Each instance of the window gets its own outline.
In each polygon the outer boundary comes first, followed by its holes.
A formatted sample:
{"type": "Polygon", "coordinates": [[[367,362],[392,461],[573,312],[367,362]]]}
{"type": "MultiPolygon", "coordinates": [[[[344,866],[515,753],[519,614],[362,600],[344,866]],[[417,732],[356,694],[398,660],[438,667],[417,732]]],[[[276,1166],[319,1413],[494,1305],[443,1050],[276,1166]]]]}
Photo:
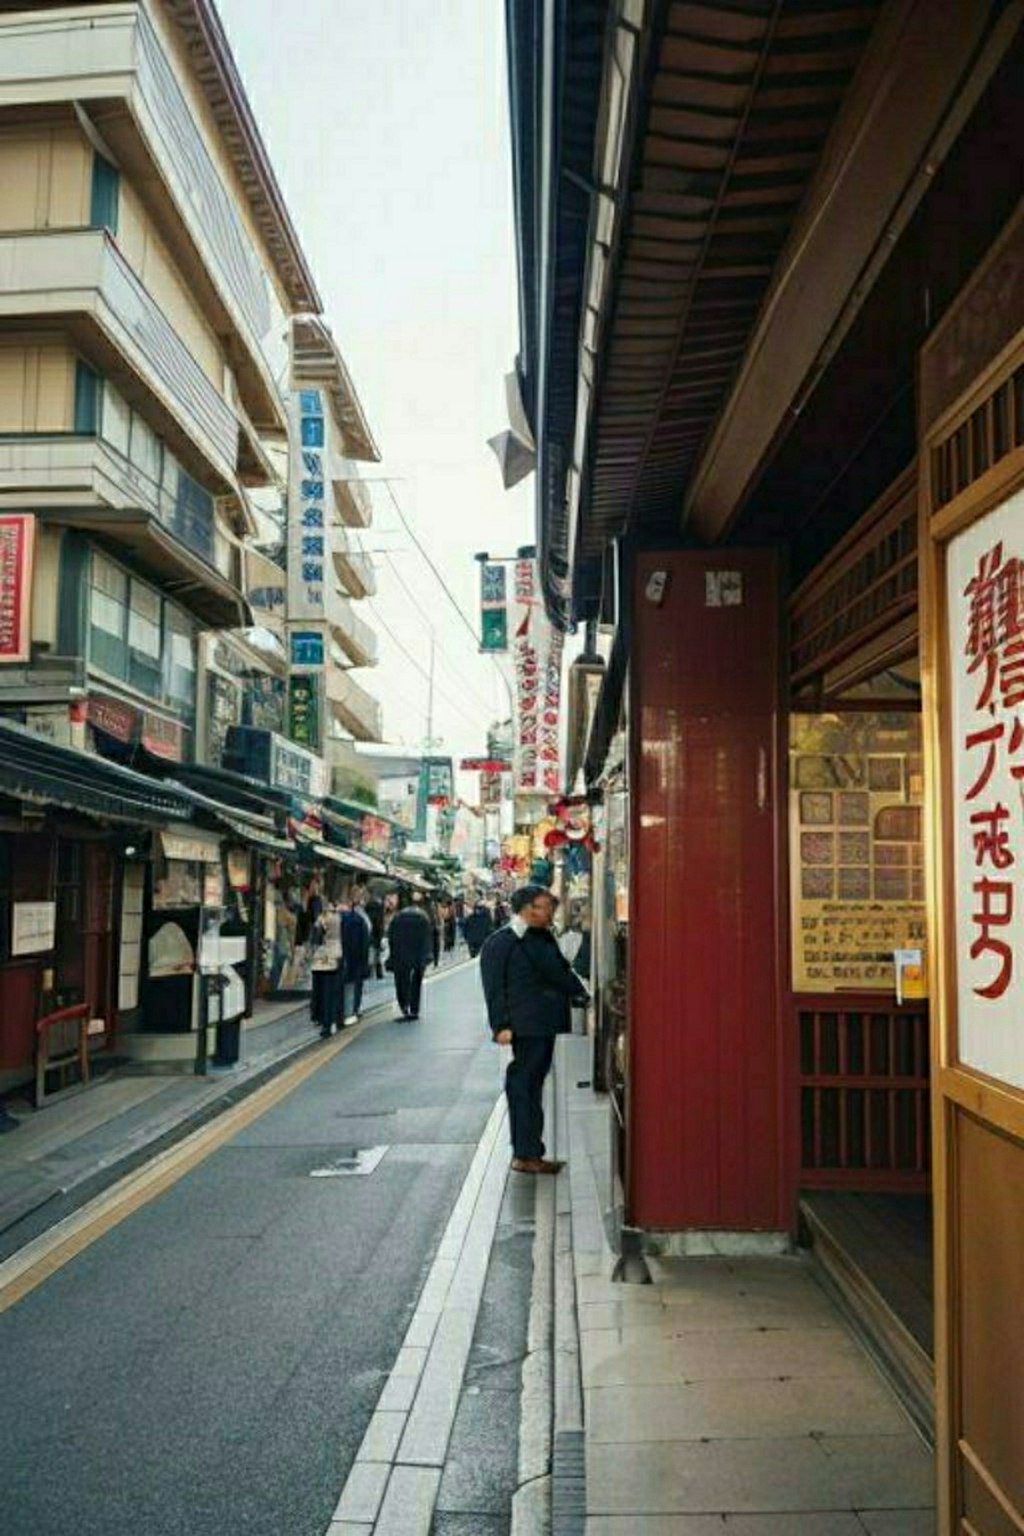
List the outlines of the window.
{"type": "Polygon", "coordinates": [[[157,591],[134,579],[130,582],[130,603],[128,619],[129,681],[133,687],[153,696],[159,696],[161,684],[161,600],[157,591]]]}
{"type": "Polygon", "coordinates": [[[99,375],[87,364],[79,358],[75,365],[74,430],[76,434],[95,436],[99,430],[100,406],[102,395],[102,387],[99,375]]]}
{"type": "Polygon", "coordinates": [[[94,154],[91,193],[91,207],[90,222],[92,227],[99,229],[105,228],[116,235],[118,227],[119,195],[119,171],[100,154],[94,154]]]}
{"type": "Polygon", "coordinates": [[[89,601],[89,659],[99,668],[115,677],[126,677],[127,652],[126,640],[128,605],[128,578],[122,569],[101,555],[92,553],[89,601]]]}
{"type": "Polygon", "coordinates": [[[102,437],[127,460],[129,454],[131,418],[131,410],[127,403],[119,393],[105,382],[102,394],[102,437]]]}
{"type": "Polygon", "coordinates": [[[165,646],[165,694],[170,704],[190,718],[194,710],[196,661],[195,656],[195,627],[185,614],[168,604],[164,610],[165,646]]]}
{"type": "Polygon", "coordinates": [[[162,448],[159,438],[140,417],[132,411],[131,418],[129,455],[132,464],[149,478],[156,487],[160,485],[162,466],[162,448]]]}

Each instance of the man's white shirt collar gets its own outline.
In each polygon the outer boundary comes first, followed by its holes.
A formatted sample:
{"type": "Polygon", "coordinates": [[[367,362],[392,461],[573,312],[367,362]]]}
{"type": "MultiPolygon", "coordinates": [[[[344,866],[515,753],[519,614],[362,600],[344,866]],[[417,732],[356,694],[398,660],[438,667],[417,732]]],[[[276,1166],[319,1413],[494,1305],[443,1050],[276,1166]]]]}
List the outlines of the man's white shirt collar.
{"type": "Polygon", "coordinates": [[[530,927],[522,917],[517,914],[511,917],[509,926],[517,939],[522,939],[530,927]]]}

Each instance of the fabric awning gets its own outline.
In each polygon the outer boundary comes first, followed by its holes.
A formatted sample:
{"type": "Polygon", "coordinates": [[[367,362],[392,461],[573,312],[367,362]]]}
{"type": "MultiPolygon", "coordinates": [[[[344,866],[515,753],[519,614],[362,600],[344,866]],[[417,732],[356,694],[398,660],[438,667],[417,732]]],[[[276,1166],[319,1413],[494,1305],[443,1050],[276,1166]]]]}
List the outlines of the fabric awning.
{"type": "Polygon", "coordinates": [[[194,788],[171,781],[181,792],[189,797],[197,809],[205,813],[243,842],[267,853],[283,856],[295,850],[291,840],[278,835],[272,817],[255,813],[244,808],[231,806],[194,788]]]}
{"type": "Polygon", "coordinates": [[[341,847],[321,840],[299,834],[296,839],[296,846],[308,857],[319,858],[353,872],[368,876],[380,876],[387,873],[387,867],[382,861],[360,851],[341,847]]]}
{"type": "Polygon", "coordinates": [[[118,824],[160,826],[171,820],[188,820],[193,805],[180,790],[90,753],[53,744],[16,724],[2,720],[0,724],[0,794],[35,805],[52,806],[118,824]]]}

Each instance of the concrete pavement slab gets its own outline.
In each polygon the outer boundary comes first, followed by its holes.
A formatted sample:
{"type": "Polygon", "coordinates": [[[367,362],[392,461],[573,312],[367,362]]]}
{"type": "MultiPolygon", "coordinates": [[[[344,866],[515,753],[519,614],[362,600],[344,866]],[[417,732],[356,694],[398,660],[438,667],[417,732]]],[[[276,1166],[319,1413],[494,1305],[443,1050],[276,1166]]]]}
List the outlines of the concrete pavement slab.
{"type": "Polygon", "coordinates": [[[855,1515],[843,1512],[788,1513],[781,1515],[728,1516],[710,1515],[590,1517],[586,1525],[586,1536],[863,1536],[863,1529],[855,1515]]]}
{"type": "Polygon", "coordinates": [[[867,1372],[839,1378],[707,1381],[590,1389],[586,1394],[587,1433],[591,1443],[621,1444],[700,1439],[747,1439],[812,1435],[905,1434],[907,1419],[889,1391],[867,1372]]]}
{"type": "Polygon", "coordinates": [[[392,1470],[378,1519],[374,1531],[374,1536],[429,1536],[441,1475],[440,1468],[398,1465],[392,1470]]]}
{"type": "Polygon", "coordinates": [[[595,1514],[731,1512],[757,1514],[800,1510],[893,1508],[926,1506],[931,1496],[932,1461],[914,1435],[815,1439],[762,1439],[754,1441],[670,1442],[632,1446],[628,1458],[610,1456],[605,1447],[588,1447],[588,1507],[595,1514]]]}
{"type": "Polygon", "coordinates": [[[929,1508],[916,1510],[910,1509],[875,1511],[862,1511],[859,1517],[868,1536],[935,1536],[936,1528],[935,1510],[929,1508]]]}
{"type": "Polygon", "coordinates": [[[584,1386],[589,1387],[638,1384],[655,1385],[683,1381],[730,1377],[746,1379],[789,1377],[842,1377],[863,1366],[863,1353],[842,1327],[761,1331],[748,1329],[718,1330],[707,1333],[682,1332],[660,1321],[650,1326],[632,1326],[617,1330],[590,1331],[581,1335],[584,1386]]]}

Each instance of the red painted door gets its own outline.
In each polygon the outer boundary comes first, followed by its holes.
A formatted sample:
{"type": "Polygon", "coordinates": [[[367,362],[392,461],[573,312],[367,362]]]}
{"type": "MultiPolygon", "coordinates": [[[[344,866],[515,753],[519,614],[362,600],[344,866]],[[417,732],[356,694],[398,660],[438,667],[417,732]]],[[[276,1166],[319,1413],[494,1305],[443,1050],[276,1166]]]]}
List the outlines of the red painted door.
{"type": "Polygon", "coordinates": [[[633,831],[631,869],[629,1075],[626,1221],[642,1228],[782,1229],[791,1225],[784,1171],[782,1111],[784,1062],[778,994],[778,608],[776,562],[770,551],[648,552],[637,557],[634,577],[631,667],[631,728],[633,735],[633,831]]]}

